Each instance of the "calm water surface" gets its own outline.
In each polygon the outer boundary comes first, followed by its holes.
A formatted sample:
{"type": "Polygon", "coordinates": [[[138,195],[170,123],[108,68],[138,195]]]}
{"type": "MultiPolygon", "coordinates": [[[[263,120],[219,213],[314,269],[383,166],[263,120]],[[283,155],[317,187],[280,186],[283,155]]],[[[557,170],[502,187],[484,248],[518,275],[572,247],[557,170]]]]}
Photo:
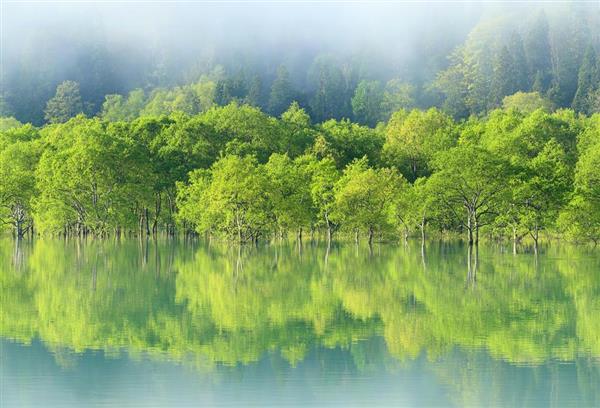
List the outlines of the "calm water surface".
{"type": "Polygon", "coordinates": [[[16,245],[12,240],[0,240],[0,407],[136,406],[280,406],[284,405],[353,406],[600,406],[600,251],[566,246],[546,247],[538,257],[528,253],[512,255],[507,247],[487,246],[472,254],[462,245],[430,242],[422,252],[421,245],[360,247],[349,245],[332,246],[284,244],[237,248],[186,241],[66,241],[45,239],[16,245]]]}

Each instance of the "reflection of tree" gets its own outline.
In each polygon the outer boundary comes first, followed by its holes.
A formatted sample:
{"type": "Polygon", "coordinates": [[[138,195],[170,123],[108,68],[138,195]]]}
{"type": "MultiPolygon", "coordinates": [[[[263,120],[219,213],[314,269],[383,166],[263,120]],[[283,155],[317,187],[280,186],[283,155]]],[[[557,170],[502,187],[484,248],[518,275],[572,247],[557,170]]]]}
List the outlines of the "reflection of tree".
{"type": "Polygon", "coordinates": [[[279,244],[267,248],[206,246],[187,242],[159,241],[42,241],[20,248],[20,267],[14,265],[14,247],[12,241],[0,241],[1,294],[0,335],[27,343],[37,336],[56,349],[100,349],[113,353],[125,348],[131,353],[167,354],[170,359],[195,360],[200,364],[219,362],[229,364],[254,362],[271,350],[277,352],[294,365],[315,347],[342,347],[350,350],[358,367],[381,359],[382,348],[369,346],[361,341],[382,334],[388,352],[403,362],[413,360],[425,352],[432,361],[447,355],[457,347],[486,349],[493,357],[513,363],[538,364],[552,359],[574,360],[578,357],[600,358],[600,290],[599,261],[572,248],[550,249],[534,263],[533,255],[507,256],[493,248],[482,248],[477,256],[465,257],[469,248],[440,243],[428,246],[426,253],[421,247],[400,248],[381,246],[371,255],[367,247],[341,246],[326,247],[307,245],[300,250],[294,245],[279,244]],[[465,269],[469,284],[465,288],[465,269]]]}

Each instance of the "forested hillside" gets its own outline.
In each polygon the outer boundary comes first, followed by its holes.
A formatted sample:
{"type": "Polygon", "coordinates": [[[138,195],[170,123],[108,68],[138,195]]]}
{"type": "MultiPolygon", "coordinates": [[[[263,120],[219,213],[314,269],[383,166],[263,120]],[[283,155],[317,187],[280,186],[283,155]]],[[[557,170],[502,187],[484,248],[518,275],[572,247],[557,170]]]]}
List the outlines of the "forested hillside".
{"type": "MultiPolygon", "coordinates": [[[[503,98],[516,92],[540,92],[554,108],[572,108],[578,112],[591,113],[599,110],[597,54],[600,47],[600,10],[596,3],[521,5],[454,6],[440,11],[450,14],[445,19],[432,13],[411,14],[405,9],[366,8],[354,10],[365,14],[362,21],[354,16],[346,21],[341,10],[317,9],[307,20],[316,19],[315,27],[295,27],[298,37],[310,35],[316,37],[314,43],[293,37],[276,43],[272,33],[257,34],[255,25],[231,34],[233,27],[207,27],[204,32],[187,28],[172,39],[164,32],[165,43],[150,47],[145,43],[110,40],[109,34],[92,25],[79,35],[61,27],[33,33],[28,43],[18,37],[8,44],[3,70],[0,114],[38,125],[66,120],[49,100],[79,91],[68,114],[82,112],[88,115],[101,115],[110,120],[128,120],[140,116],[166,114],[177,111],[193,114],[205,111],[213,105],[225,105],[232,101],[249,104],[277,117],[296,100],[315,123],[345,118],[370,126],[387,119],[398,109],[438,107],[456,119],[483,114],[502,105],[503,98]],[[220,42],[215,40],[223,30],[233,38],[220,42]],[[407,20],[412,17],[422,24],[417,27],[407,20]],[[360,29],[366,39],[360,42],[360,29]],[[241,39],[253,35],[256,40],[241,39]],[[350,20],[356,27],[346,27],[350,20]],[[377,32],[378,18],[382,28],[377,32]]],[[[246,27],[242,11],[228,10],[228,18],[246,27]]],[[[284,9],[274,22],[264,15],[265,22],[283,24],[284,9]]],[[[248,18],[261,15],[259,10],[248,10],[248,18]]],[[[182,27],[191,23],[180,16],[182,27]]]]}

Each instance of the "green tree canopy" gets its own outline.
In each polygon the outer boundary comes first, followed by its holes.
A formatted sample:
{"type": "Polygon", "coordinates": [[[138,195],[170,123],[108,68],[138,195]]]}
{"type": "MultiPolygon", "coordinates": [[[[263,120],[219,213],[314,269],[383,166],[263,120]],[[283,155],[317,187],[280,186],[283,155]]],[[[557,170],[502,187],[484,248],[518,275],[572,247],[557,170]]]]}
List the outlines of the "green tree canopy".
{"type": "Polygon", "coordinates": [[[84,108],[80,93],[79,84],[73,81],[65,81],[56,87],[56,93],[47,103],[45,111],[45,118],[48,123],[63,123],[80,113],[84,112],[84,108]]]}

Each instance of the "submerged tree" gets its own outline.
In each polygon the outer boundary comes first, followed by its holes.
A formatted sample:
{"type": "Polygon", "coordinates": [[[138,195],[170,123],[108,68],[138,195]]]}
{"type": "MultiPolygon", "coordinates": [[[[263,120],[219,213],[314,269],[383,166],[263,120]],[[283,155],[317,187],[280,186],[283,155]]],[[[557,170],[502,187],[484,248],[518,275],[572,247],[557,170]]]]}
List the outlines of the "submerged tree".
{"type": "Polygon", "coordinates": [[[12,226],[16,238],[21,238],[28,230],[33,232],[33,211],[32,207],[33,201],[37,194],[37,187],[35,181],[35,170],[42,147],[37,129],[28,124],[11,130],[0,135],[0,180],[0,223],[12,226]]]}
{"type": "Polygon", "coordinates": [[[357,240],[359,230],[366,230],[368,235],[368,243],[372,244],[375,232],[381,232],[389,228],[393,221],[391,215],[392,207],[395,197],[402,193],[405,181],[396,170],[385,168],[377,169],[369,168],[366,159],[361,159],[353,162],[346,167],[341,177],[335,185],[335,208],[334,219],[347,229],[355,231],[357,240]]]}
{"type": "Polygon", "coordinates": [[[209,179],[203,171],[191,175],[190,185],[180,185],[180,192],[179,196],[185,208],[184,219],[194,224],[198,232],[221,233],[230,237],[236,237],[239,242],[254,241],[270,230],[272,222],[272,204],[268,197],[268,179],[263,167],[258,164],[255,158],[251,156],[241,157],[233,155],[228,155],[217,161],[211,168],[209,179]],[[199,207],[199,211],[194,211],[190,205],[199,207]]]}
{"type": "Polygon", "coordinates": [[[469,143],[465,143],[447,151],[438,153],[434,163],[436,171],[431,178],[431,188],[437,199],[467,231],[469,245],[477,244],[479,240],[479,232],[482,227],[491,223],[497,215],[506,190],[506,177],[511,168],[507,162],[495,156],[487,150],[469,143]]]}

